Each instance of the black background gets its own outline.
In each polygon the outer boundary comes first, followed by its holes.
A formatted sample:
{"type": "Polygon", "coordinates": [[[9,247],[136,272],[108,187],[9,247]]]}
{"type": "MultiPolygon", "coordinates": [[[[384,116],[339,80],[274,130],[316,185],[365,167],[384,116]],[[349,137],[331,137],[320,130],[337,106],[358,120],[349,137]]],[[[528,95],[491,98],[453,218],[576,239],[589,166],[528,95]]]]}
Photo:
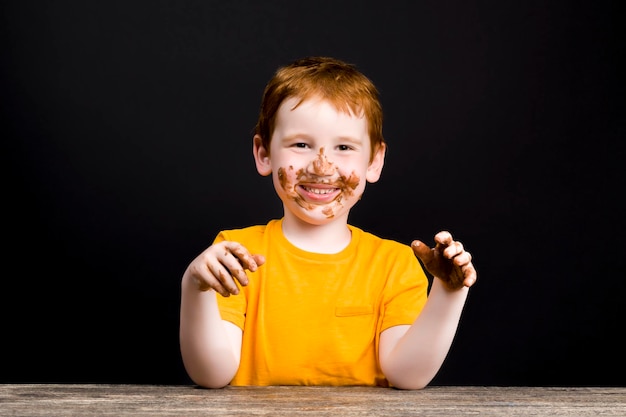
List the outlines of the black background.
{"type": "Polygon", "coordinates": [[[379,235],[407,243],[417,238],[430,242],[437,231],[447,228],[473,253],[480,280],[472,290],[452,350],[432,385],[624,385],[624,140],[625,136],[623,15],[613,1],[579,1],[403,1],[154,1],[52,2],[3,1],[1,73],[3,201],[2,354],[0,382],[189,383],[178,352],[179,284],[184,268],[223,229],[264,223],[283,214],[269,179],[256,174],[251,153],[251,139],[263,87],[278,66],[305,55],[331,55],[355,64],[380,87],[389,152],[380,182],[370,186],[351,214],[351,223],[379,235]]]}

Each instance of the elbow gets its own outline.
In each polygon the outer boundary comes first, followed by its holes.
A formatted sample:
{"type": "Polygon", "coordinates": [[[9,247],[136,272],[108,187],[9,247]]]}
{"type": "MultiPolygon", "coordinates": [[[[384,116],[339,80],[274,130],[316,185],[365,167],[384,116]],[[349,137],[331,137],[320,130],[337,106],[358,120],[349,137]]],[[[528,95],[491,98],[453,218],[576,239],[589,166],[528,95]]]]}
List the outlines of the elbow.
{"type": "Polygon", "coordinates": [[[183,355],[183,362],[186,372],[193,383],[203,388],[214,389],[223,388],[230,384],[238,369],[238,362],[234,361],[224,360],[218,363],[214,361],[203,361],[202,358],[194,360],[183,355]]]}
{"type": "Polygon", "coordinates": [[[220,389],[225,387],[229,384],[230,380],[219,379],[213,378],[191,377],[192,381],[197,385],[203,388],[210,389],[220,389]]]}
{"type": "Polygon", "coordinates": [[[203,388],[212,389],[218,389],[223,388],[231,382],[236,372],[236,368],[233,370],[225,368],[198,367],[196,368],[188,368],[187,372],[193,383],[203,388]]]}
{"type": "Polygon", "coordinates": [[[430,380],[422,380],[418,379],[412,380],[398,380],[396,381],[388,379],[391,386],[394,388],[401,390],[421,390],[425,388],[430,382],[430,380]]]}
{"type": "Polygon", "coordinates": [[[426,375],[422,372],[412,372],[406,369],[398,369],[397,372],[390,372],[385,374],[390,385],[394,388],[402,390],[420,390],[425,388],[431,381],[433,377],[429,375],[426,375]]]}
{"type": "Polygon", "coordinates": [[[430,371],[421,367],[413,367],[398,362],[394,363],[389,363],[389,362],[381,366],[383,373],[385,376],[391,387],[402,390],[421,390],[428,386],[428,385],[435,376],[430,371]]]}

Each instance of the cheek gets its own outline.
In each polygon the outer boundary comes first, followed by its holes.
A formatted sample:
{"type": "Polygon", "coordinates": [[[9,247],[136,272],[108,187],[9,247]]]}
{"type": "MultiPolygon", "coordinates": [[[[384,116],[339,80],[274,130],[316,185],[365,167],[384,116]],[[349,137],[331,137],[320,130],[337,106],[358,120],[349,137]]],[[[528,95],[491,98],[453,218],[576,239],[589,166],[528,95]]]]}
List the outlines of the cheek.
{"type": "Polygon", "coordinates": [[[354,164],[351,166],[347,166],[343,169],[339,170],[339,183],[342,189],[342,193],[349,198],[358,193],[362,193],[365,186],[366,173],[359,164],[354,164]]]}
{"type": "Polygon", "coordinates": [[[347,194],[352,195],[354,191],[355,190],[356,190],[360,183],[360,178],[354,170],[349,176],[342,176],[342,182],[344,185],[344,192],[347,194]]]}
{"type": "Polygon", "coordinates": [[[289,195],[295,194],[294,187],[297,181],[298,175],[294,169],[292,165],[288,167],[280,167],[277,171],[275,182],[289,195]]]}
{"type": "Polygon", "coordinates": [[[275,180],[280,186],[283,189],[285,189],[288,181],[288,177],[287,172],[284,167],[280,167],[277,171],[277,174],[275,180]]]}

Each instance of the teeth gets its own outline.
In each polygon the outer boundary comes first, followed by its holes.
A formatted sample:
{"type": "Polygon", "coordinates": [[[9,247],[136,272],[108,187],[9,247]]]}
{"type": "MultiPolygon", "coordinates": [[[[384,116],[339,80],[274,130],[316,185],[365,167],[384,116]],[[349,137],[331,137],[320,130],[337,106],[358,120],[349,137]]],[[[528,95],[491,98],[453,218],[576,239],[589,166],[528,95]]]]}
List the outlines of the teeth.
{"type": "Polygon", "coordinates": [[[316,188],[303,187],[306,191],[312,193],[320,195],[330,194],[330,193],[334,192],[334,189],[322,188],[324,189],[316,188]]]}

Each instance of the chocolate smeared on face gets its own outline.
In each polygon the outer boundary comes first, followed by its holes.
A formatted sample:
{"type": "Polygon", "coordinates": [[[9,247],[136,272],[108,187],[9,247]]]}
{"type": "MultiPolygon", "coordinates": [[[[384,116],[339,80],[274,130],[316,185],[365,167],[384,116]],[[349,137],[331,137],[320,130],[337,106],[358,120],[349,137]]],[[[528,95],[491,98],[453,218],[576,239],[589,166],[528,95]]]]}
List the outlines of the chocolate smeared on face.
{"type": "Polygon", "coordinates": [[[353,192],[353,190],[355,190],[359,184],[360,180],[358,176],[356,175],[354,171],[350,174],[350,177],[346,178],[345,176],[341,176],[340,180],[346,187],[345,192],[347,193],[351,196],[353,192]]]}
{"type": "MultiPolygon", "coordinates": [[[[286,172],[286,168],[280,167],[277,172],[278,177],[280,185],[285,191],[289,192],[289,190],[293,188],[293,184],[291,184],[291,183],[286,172]]],[[[288,170],[293,172],[293,166],[289,166],[288,170]]]]}
{"type": "Polygon", "coordinates": [[[317,205],[306,201],[296,190],[297,184],[299,183],[332,185],[341,191],[333,201],[329,203],[323,208],[322,213],[328,218],[334,217],[336,210],[343,207],[342,200],[346,197],[352,197],[361,180],[354,171],[347,177],[342,175],[334,179],[331,177],[338,171],[338,167],[324,155],[324,148],[320,148],[320,151],[315,159],[311,163],[313,175],[309,174],[305,168],[298,169],[295,173],[292,165],[287,168],[279,168],[277,174],[280,185],[289,197],[301,207],[307,210],[313,210],[317,205]]]}
{"type": "Polygon", "coordinates": [[[322,212],[327,218],[331,218],[334,217],[334,213],[332,207],[325,207],[322,212]]]}
{"type": "MultiPolygon", "coordinates": [[[[314,205],[306,202],[303,199],[295,190],[295,182],[291,180],[294,176],[294,169],[292,165],[287,168],[280,167],[277,172],[278,178],[280,185],[286,193],[288,197],[295,201],[297,204],[306,209],[311,210],[314,208],[314,205]]],[[[302,175],[303,169],[300,169],[295,175],[295,179],[299,179],[302,175]]]]}
{"type": "Polygon", "coordinates": [[[321,147],[318,155],[316,159],[312,162],[313,168],[314,173],[319,176],[329,176],[333,174],[337,169],[333,163],[328,161],[327,157],[324,154],[324,147],[321,147]]]}

